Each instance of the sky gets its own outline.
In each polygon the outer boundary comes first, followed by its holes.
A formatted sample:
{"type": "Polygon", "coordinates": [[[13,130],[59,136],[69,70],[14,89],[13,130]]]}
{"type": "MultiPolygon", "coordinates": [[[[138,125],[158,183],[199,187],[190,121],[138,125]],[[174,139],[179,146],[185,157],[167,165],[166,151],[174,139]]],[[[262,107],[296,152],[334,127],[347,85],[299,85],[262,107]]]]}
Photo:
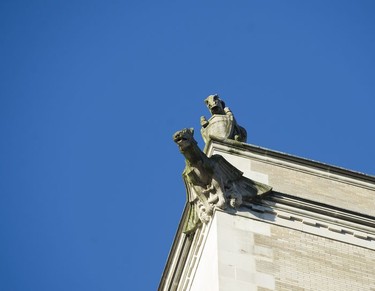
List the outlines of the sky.
{"type": "Polygon", "coordinates": [[[375,175],[375,52],[375,1],[291,1],[253,0],[223,1],[193,0],[189,1],[111,0],[39,1],[1,0],[0,8],[0,291],[156,290],[162,274],[185,203],[186,195],[181,175],[185,161],[172,140],[173,133],[183,128],[193,127],[199,146],[204,147],[200,133],[200,115],[210,115],[203,101],[210,94],[218,93],[231,109],[240,125],[248,130],[248,143],[270,149],[368,174],[375,175]]]}

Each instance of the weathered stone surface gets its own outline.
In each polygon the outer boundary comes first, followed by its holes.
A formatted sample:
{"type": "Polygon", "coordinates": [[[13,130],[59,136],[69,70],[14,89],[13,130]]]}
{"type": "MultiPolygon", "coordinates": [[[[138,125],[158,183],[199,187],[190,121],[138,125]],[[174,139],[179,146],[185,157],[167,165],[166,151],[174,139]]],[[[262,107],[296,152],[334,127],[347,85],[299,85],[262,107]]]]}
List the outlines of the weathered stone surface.
{"type": "Polygon", "coordinates": [[[191,210],[183,232],[189,232],[194,231],[201,222],[206,223],[209,221],[215,207],[226,209],[228,206],[233,209],[241,206],[244,201],[250,201],[258,195],[266,194],[271,191],[271,187],[244,177],[242,172],[240,171],[219,155],[214,155],[207,157],[199,148],[193,136],[193,129],[184,129],[175,133],[173,137],[185,159],[186,165],[183,175],[191,210]]]}
{"type": "MultiPolygon", "coordinates": [[[[286,227],[277,221],[278,225],[266,223],[241,216],[235,216],[216,211],[214,221],[216,234],[208,234],[217,236],[217,257],[219,285],[218,290],[263,290],[293,290],[374,290],[375,286],[375,251],[326,237],[286,227]]],[[[337,234],[336,237],[345,236],[345,234],[337,234]]]]}
{"type": "Polygon", "coordinates": [[[313,201],[372,216],[375,216],[375,188],[374,179],[366,175],[354,172],[328,165],[296,157],[251,145],[231,146],[228,141],[212,140],[207,149],[207,155],[215,154],[219,154],[232,164],[236,166],[240,171],[244,172],[244,176],[272,186],[274,191],[313,201]]]}
{"type": "Polygon", "coordinates": [[[217,94],[211,95],[206,98],[205,102],[212,116],[207,120],[203,115],[200,121],[202,126],[201,131],[202,136],[204,141],[207,143],[212,135],[221,138],[226,138],[236,140],[242,142],[246,142],[247,137],[247,133],[245,129],[238,125],[230,109],[226,107],[224,101],[220,99],[217,94]]]}
{"type": "MultiPolygon", "coordinates": [[[[233,211],[229,205],[225,211],[216,206],[208,224],[204,224],[193,233],[183,234],[182,230],[187,220],[188,206],[186,207],[177,237],[178,247],[173,248],[169,266],[179,266],[181,276],[173,277],[176,272],[172,267],[167,269],[159,290],[168,291],[196,290],[217,291],[280,290],[375,290],[375,227],[375,177],[266,149],[225,139],[212,138],[206,146],[205,152],[208,157],[219,155],[238,169],[245,177],[273,186],[272,192],[261,199],[254,199],[233,211]]],[[[190,183],[187,187],[194,188],[190,183]]]]}

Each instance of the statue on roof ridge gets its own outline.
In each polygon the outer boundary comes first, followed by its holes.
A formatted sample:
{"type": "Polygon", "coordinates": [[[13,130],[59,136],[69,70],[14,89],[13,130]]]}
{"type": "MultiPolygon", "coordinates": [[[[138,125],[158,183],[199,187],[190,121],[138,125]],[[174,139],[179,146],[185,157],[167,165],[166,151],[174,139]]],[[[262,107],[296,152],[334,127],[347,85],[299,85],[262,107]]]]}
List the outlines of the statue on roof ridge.
{"type": "Polygon", "coordinates": [[[201,117],[200,122],[202,127],[201,132],[203,140],[207,143],[212,135],[220,138],[231,139],[242,142],[246,142],[247,137],[247,133],[245,129],[238,125],[230,109],[226,107],[224,101],[220,98],[218,94],[210,95],[204,101],[208,108],[212,116],[208,120],[203,116],[201,117]]]}

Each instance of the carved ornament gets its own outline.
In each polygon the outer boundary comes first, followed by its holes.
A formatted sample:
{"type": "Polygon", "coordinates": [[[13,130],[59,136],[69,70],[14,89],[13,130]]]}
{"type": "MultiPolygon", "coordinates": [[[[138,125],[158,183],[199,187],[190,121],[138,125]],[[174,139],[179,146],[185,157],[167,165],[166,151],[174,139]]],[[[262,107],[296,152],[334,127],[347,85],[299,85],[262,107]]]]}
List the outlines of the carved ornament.
{"type": "Polygon", "coordinates": [[[217,137],[236,140],[242,142],[246,142],[247,137],[247,133],[245,129],[238,125],[230,109],[226,107],[224,101],[220,99],[218,95],[214,94],[209,96],[205,99],[205,103],[209,110],[212,116],[208,120],[203,116],[201,117],[200,122],[202,127],[201,132],[203,140],[207,143],[211,135],[217,137]]]}
{"type": "Polygon", "coordinates": [[[216,206],[222,210],[228,208],[236,209],[241,206],[243,202],[250,201],[259,195],[265,194],[271,191],[271,187],[244,177],[243,173],[219,155],[213,155],[209,157],[199,149],[196,141],[193,136],[195,130],[191,129],[184,129],[173,134],[173,140],[178,146],[185,159],[186,166],[183,172],[183,178],[187,191],[187,197],[190,209],[184,228],[185,233],[193,232],[201,223],[207,223],[210,219],[216,206]]]}

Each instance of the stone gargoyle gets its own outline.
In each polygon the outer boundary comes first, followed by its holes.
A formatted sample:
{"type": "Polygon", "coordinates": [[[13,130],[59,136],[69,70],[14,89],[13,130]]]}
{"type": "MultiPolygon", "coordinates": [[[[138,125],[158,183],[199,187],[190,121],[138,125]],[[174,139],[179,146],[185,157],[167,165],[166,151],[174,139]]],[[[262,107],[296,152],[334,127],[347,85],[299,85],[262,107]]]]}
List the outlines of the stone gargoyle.
{"type": "Polygon", "coordinates": [[[272,188],[269,186],[244,177],[242,172],[237,169],[220,155],[213,155],[209,157],[199,149],[196,141],[193,136],[195,130],[191,129],[184,129],[175,133],[173,137],[174,142],[178,145],[180,151],[185,157],[186,166],[183,172],[183,177],[187,191],[187,197],[190,207],[184,230],[185,234],[193,231],[202,223],[208,223],[215,207],[222,209],[229,207],[235,209],[242,205],[243,202],[250,201],[257,196],[270,192],[272,188]]]}
{"type": "Polygon", "coordinates": [[[214,94],[209,96],[204,100],[212,116],[208,120],[203,116],[201,117],[200,122],[202,127],[201,129],[201,133],[204,140],[206,144],[210,138],[210,135],[215,136],[222,138],[226,138],[236,140],[242,142],[246,142],[247,137],[247,133],[245,129],[238,125],[230,109],[226,107],[224,101],[220,99],[218,95],[214,94]]]}

